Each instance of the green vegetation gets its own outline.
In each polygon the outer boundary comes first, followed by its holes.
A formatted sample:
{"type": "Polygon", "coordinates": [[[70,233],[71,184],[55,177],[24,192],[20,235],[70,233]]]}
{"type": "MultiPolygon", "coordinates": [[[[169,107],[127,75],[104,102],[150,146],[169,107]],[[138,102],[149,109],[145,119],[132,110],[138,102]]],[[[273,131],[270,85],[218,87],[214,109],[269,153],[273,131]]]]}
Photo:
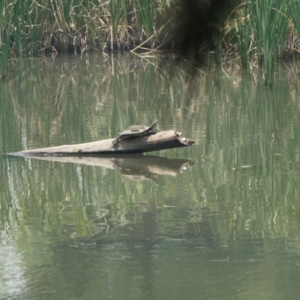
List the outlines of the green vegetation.
{"type": "Polygon", "coordinates": [[[250,0],[239,7],[238,18],[234,19],[230,26],[233,30],[232,37],[237,39],[235,46],[240,55],[242,64],[246,65],[255,58],[255,61],[264,66],[265,74],[265,82],[267,86],[271,86],[273,81],[274,67],[278,57],[279,58],[283,57],[287,48],[287,34],[289,26],[292,28],[291,18],[294,13],[299,14],[299,8],[295,12],[296,7],[287,0],[279,1],[270,0],[266,1],[262,1],[250,0]]]}
{"type": "Polygon", "coordinates": [[[92,0],[88,1],[80,0],[13,0],[3,0],[0,4],[0,77],[4,77],[7,72],[7,59],[19,56],[36,56],[50,52],[54,57],[57,52],[70,52],[81,53],[89,49],[109,51],[114,50],[142,50],[151,51],[159,49],[171,49],[192,60],[199,60],[199,54],[214,50],[217,63],[229,53],[239,57],[243,67],[256,62],[264,68],[266,86],[271,86],[273,81],[274,65],[278,59],[299,52],[298,38],[300,27],[299,15],[300,11],[300,1],[250,0],[224,0],[220,6],[220,1],[182,0],[116,0],[104,1],[92,0]]]}
{"type": "MultiPolygon", "coordinates": [[[[137,1],[129,0],[131,1],[118,0],[102,2],[97,0],[86,1],[80,0],[40,0],[36,1],[28,0],[16,0],[12,1],[4,0],[0,5],[1,17],[0,22],[1,37],[5,31],[9,34],[12,43],[6,43],[2,40],[1,47],[10,48],[17,55],[37,55],[39,51],[85,51],[87,48],[117,50],[122,49],[129,49],[143,42],[155,34],[154,23],[159,23],[163,12],[159,7],[162,1],[142,0],[137,1]]],[[[149,43],[147,47],[153,47],[156,43],[149,43]]]]}

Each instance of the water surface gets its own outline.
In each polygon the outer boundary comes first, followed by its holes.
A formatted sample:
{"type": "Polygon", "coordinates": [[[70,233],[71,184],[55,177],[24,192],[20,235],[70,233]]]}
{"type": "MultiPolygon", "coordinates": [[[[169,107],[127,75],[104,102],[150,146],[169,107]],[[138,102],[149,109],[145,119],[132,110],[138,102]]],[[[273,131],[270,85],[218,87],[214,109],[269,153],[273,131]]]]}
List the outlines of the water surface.
{"type": "Polygon", "coordinates": [[[300,265],[300,206],[299,202],[300,190],[300,122],[298,65],[278,66],[278,78],[273,89],[265,88],[257,70],[242,73],[234,63],[225,65],[222,69],[200,72],[192,77],[182,68],[171,68],[172,62],[162,63],[158,60],[127,55],[89,55],[78,57],[63,56],[55,58],[20,60],[11,63],[9,77],[0,83],[0,169],[2,181],[0,188],[0,299],[294,299],[298,298],[300,265]],[[115,136],[123,129],[132,124],[150,124],[158,119],[160,130],[176,129],[197,142],[192,147],[159,151],[146,158],[122,158],[103,160],[96,158],[64,160],[46,160],[13,156],[6,153],[33,148],[87,142],[115,136]]]}

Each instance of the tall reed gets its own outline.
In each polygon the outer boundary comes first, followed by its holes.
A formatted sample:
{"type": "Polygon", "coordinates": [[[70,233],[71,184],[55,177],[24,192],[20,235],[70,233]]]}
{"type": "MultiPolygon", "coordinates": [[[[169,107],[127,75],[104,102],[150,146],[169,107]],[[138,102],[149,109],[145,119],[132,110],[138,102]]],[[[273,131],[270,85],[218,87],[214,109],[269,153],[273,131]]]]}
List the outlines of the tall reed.
{"type": "Polygon", "coordinates": [[[241,64],[245,66],[251,61],[253,63],[257,62],[264,70],[264,74],[265,86],[273,86],[274,70],[275,65],[279,58],[283,57],[284,52],[287,46],[287,42],[288,28],[291,21],[292,12],[299,15],[300,11],[300,7],[296,7],[295,3],[285,0],[280,1],[272,0],[259,1],[255,0],[250,0],[245,2],[239,7],[237,16],[231,24],[232,35],[232,40],[235,44],[241,59],[241,64]]]}
{"type": "Polygon", "coordinates": [[[230,25],[230,30],[234,33],[232,33],[234,41],[237,45],[236,49],[240,57],[242,66],[245,67],[248,65],[251,48],[250,43],[251,45],[251,34],[252,29],[250,20],[249,3],[250,2],[246,2],[236,9],[239,12],[236,14],[236,18],[233,19],[230,25]]]}
{"type": "Polygon", "coordinates": [[[273,81],[274,66],[280,51],[282,50],[285,43],[286,38],[290,12],[293,6],[288,0],[283,0],[279,1],[273,0],[269,0],[261,1],[251,0],[251,5],[249,5],[251,18],[251,21],[253,25],[258,57],[259,62],[263,64],[265,72],[265,84],[272,87],[273,81]]]}
{"type": "MultiPolygon", "coordinates": [[[[80,0],[39,0],[35,1],[29,0],[15,0],[13,1],[3,0],[0,5],[1,15],[5,20],[1,25],[0,29],[4,30],[8,25],[11,29],[11,35],[13,46],[13,51],[15,55],[32,55],[42,50],[47,50],[64,51],[76,50],[76,47],[85,47],[87,42],[89,47],[94,47],[115,50],[134,47],[143,42],[154,34],[158,29],[155,22],[164,18],[164,8],[168,5],[168,1],[154,0],[139,0],[135,1],[131,0],[113,0],[105,1],[92,0],[88,1],[80,0]]],[[[155,47],[154,43],[148,43],[148,47],[155,47]]]]}
{"type": "MultiPolygon", "coordinates": [[[[242,65],[247,65],[250,61],[259,62],[264,68],[266,86],[271,86],[275,64],[278,58],[287,46],[287,37],[289,25],[293,24],[296,32],[300,33],[300,23],[299,19],[300,9],[299,1],[277,0],[226,0],[220,5],[218,0],[110,0],[106,1],[92,0],[88,1],[80,0],[1,0],[0,5],[0,76],[3,77],[7,71],[7,57],[21,56],[25,55],[34,56],[48,52],[54,53],[71,51],[77,53],[91,48],[105,50],[155,49],[163,45],[176,45],[180,53],[189,56],[193,59],[197,59],[202,51],[214,50],[218,62],[223,54],[224,45],[233,44],[241,59],[242,65]],[[234,22],[231,13],[230,21],[225,22],[230,10],[234,10],[234,22]],[[224,25],[228,26],[224,36],[224,25]],[[170,18],[176,22],[169,22],[170,18]]],[[[293,38],[294,43],[290,48],[300,48],[297,44],[297,38],[293,38]]]]}

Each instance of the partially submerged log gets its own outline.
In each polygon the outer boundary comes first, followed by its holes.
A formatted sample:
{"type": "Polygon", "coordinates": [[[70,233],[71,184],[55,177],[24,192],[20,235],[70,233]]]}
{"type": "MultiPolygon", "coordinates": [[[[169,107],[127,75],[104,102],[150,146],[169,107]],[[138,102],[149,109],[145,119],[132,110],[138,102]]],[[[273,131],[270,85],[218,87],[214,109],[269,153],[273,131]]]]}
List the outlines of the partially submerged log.
{"type": "Polygon", "coordinates": [[[21,151],[13,154],[15,155],[28,156],[73,156],[96,155],[108,154],[112,155],[119,154],[127,154],[140,153],[160,150],[188,146],[192,145],[195,141],[182,137],[182,133],[172,130],[163,131],[147,136],[128,138],[120,141],[114,145],[115,139],[108,139],[87,143],[70,145],[66,145],[21,151]]]}

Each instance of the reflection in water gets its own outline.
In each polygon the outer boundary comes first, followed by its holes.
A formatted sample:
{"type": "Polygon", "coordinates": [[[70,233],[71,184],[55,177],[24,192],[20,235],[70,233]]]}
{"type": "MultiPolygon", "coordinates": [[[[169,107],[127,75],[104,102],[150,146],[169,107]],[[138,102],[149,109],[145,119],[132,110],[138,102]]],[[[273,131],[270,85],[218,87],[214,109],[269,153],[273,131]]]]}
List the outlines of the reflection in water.
{"type": "Polygon", "coordinates": [[[1,153],[15,152],[23,149],[88,142],[115,135],[129,124],[151,123],[154,119],[159,120],[160,127],[166,129],[180,128],[183,134],[197,140],[193,147],[158,152],[156,158],[127,159],[73,158],[69,160],[45,160],[4,155],[0,156],[0,229],[2,233],[0,249],[1,298],[52,299],[186,299],[277,299],[298,297],[299,247],[299,177],[300,147],[298,78],[278,65],[278,83],[272,90],[260,83],[258,73],[240,75],[238,66],[226,64],[218,71],[199,75],[190,80],[183,70],[174,70],[170,81],[166,69],[159,69],[155,60],[147,61],[129,56],[90,56],[82,57],[61,57],[55,60],[17,60],[6,82],[0,82],[1,153]],[[152,175],[158,184],[153,184],[152,175]]]}
{"type": "MultiPolygon", "coordinates": [[[[189,168],[194,165],[194,162],[183,159],[169,159],[165,157],[146,155],[122,155],[76,156],[65,156],[61,155],[57,156],[43,156],[39,155],[35,156],[29,156],[30,159],[37,159],[55,162],[60,162],[64,163],[66,162],[84,165],[96,166],[108,169],[118,170],[118,171],[129,179],[136,181],[142,181],[149,178],[153,179],[155,175],[178,176],[177,175],[185,171],[189,168]]],[[[9,155],[19,155],[18,153],[9,155]]]]}

